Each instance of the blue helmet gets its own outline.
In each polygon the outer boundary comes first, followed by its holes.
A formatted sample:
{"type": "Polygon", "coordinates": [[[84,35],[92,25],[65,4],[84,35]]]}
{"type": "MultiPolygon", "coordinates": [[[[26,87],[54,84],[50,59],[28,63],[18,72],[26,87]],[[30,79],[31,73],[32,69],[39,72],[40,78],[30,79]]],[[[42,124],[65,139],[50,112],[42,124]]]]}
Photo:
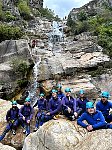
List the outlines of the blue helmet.
{"type": "Polygon", "coordinates": [[[40,93],[39,95],[40,97],[44,97],[44,93],[40,93]]]}
{"type": "Polygon", "coordinates": [[[17,103],[14,99],[14,101],[12,101],[12,105],[17,105],[17,103]]]}
{"type": "Polygon", "coordinates": [[[109,92],[105,92],[107,91],[101,93],[101,97],[109,98],[110,95],[109,92]]]}
{"type": "Polygon", "coordinates": [[[85,92],[82,88],[79,92],[79,94],[84,94],[85,92]]]}
{"type": "Polygon", "coordinates": [[[61,86],[63,85],[59,84],[58,83],[57,88],[61,88],[60,89],[63,87],[61,86]]]}
{"type": "Polygon", "coordinates": [[[25,102],[31,102],[30,96],[29,98],[28,96],[25,100],[25,102]]]}
{"type": "Polygon", "coordinates": [[[70,88],[66,88],[65,91],[66,92],[71,92],[71,89],[70,88]]]}
{"type": "Polygon", "coordinates": [[[57,93],[57,90],[53,89],[52,88],[52,93],[57,93]]]}
{"type": "Polygon", "coordinates": [[[93,102],[87,102],[86,105],[86,109],[90,108],[94,108],[94,106],[93,102]]]}

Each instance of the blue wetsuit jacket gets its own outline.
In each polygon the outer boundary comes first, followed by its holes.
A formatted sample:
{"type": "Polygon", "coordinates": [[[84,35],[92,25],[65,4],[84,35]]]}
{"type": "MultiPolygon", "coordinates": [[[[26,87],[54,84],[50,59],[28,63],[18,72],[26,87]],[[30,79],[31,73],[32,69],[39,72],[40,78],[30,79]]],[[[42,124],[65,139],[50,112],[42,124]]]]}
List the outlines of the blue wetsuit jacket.
{"type": "Polygon", "coordinates": [[[83,101],[79,98],[77,98],[77,110],[78,114],[82,114],[82,113],[86,112],[86,103],[90,101],[86,98],[83,99],[83,101]]]}
{"type": "Polygon", "coordinates": [[[19,116],[21,117],[25,116],[23,117],[26,117],[31,120],[33,116],[34,111],[32,107],[33,106],[28,105],[30,106],[25,105],[21,107],[19,111],[19,116]]]}
{"type": "Polygon", "coordinates": [[[108,101],[107,100],[104,104],[101,100],[97,102],[96,106],[96,110],[97,110],[101,111],[105,118],[109,116],[110,107],[111,109],[112,107],[112,103],[108,101]]]}
{"type": "Polygon", "coordinates": [[[77,121],[78,125],[79,125],[85,128],[89,125],[92,125],[93,129],[96,129],[106,126],[106,124],[107,124],[103,115],[100,111],[96,110],[97,111],[93,114],[92,115],[87,112],[83,113],[79,118],[77,121]],[[86,120],[88,124],[86,124],[82,121],[86,120]]]}
{"type": "Polygon", "coordinates": [[[33,107],[39,106],[38,107],[40,112],[42,110],[47,110],[47,100],[45,99],[38,99],[34,106],[33,107]]]}
{"type": "Polygon", "coordinates": [[[74,99],[74,98],[70,96],[70,101],[69,98],[67,96],[65,97],[63,97],[62,102],[63,109],[68,109],[68,107],[74,112],[76,112],[76,99],[74,99]]]}
{"type": "Polygon", "coordinates": [[[58,114],[61,110],[61,105],[62,107],[61,102],[62,101],[58,98],[54,99],[56,98],[51,97],[50,101],[49,102],[49,106],[48,104],[49,107],[50,115],[54,115],[58,114]]]}
{"type": "Polygon", "coordinates": [[[12,108],[9,110],[8,111],[6,117],[6,119],[7,121],[14,120],[14,121],[18,119],[19,113],[19,108],[18,107],[14,108],[16,109],[12,108]]]}

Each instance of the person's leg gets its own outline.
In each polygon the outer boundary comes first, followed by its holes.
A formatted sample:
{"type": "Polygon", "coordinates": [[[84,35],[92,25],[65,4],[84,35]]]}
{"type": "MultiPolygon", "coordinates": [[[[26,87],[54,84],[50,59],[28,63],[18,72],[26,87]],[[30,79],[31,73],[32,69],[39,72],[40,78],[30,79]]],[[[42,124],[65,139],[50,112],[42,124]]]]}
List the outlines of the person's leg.
{"type": "Polygon", "coordinates": [[[54,118],[53,117],[52,115],[45,115],[42,119],[43,124],[44,123],[54,118]]]}
{"type": "Polygon", "coordinates": [[[34,132],[38,130],[39,126],[40,118],[41,114],[42,113],[38,112],[35,118],[36,120],[36,122],[34,132]]]}
{"type": "Polygon", "coordinates": [[[25,122],[20,116],[19,120],[18,120],[20,125],[24,128],[25,126],[25,122]]]}
{"type": "Polygon", "coordinates": [[[27,137],[30,133],[30,123],[26,123],[26,135],[27,137]]]}
{"type": "Polygon", "coordinates": [[[26,131],[25,122],[22,118],[21,116],[19,119],[20,120],[18,120],[20,125],[24,128],[23,132],[25,135],[26,131]]]}
{"type": "Polygon", "coordinates": [[[26,136],[28,136],[30,133],[30,121],[28,124],[27,120],[30,120],[28,116],[25,121],[26,132],[26,136]]]}
{"type": "Polygon", "coordinates": [[[68,110],[69,109],[65,109],[63,112],[66,117],[71,120],[71,121],[75,119],[74,115],[72,111],[69,113],[68,110]]]}
{"type": "Polygon", "coordinates": [[[36,118],[36,126],[34,127],[39,128],[39,125],[41,114],[42,113],[38,112],[36,118]]]}
{"type": "Polygon", "coordinates": [[[44,112],[42,112],[40,117],[39,126],[42,126],[44,122],[45,122],[49,119],[51,119],[46,117],[46,113],[44,112]]]}
{"type": "Polygon", "coordinates": [[[12,134],[15,135],[16,135],[17,125],[18,127],[19,123],[18,119],[13,123],[12,130],[12,134]]]}
{"type": "Polygon", "coordinates": [[[107,122],[106,128],[108,129],[112,129],[112,124],[108,123],[107,122]]]}
{"type": "Polygon", "coordinates": [[[106,119],[106,120],[108,123],[112,122],[112,114],[111,114],[107,116],[106,119]]]}
{"type": "Polygon", "coordinates": [[[12,123],[9,123],[6,127],[2,134],[1,136],[0,134],[0,142],[2,140],[9,131],[11,129],[12,123]]]}

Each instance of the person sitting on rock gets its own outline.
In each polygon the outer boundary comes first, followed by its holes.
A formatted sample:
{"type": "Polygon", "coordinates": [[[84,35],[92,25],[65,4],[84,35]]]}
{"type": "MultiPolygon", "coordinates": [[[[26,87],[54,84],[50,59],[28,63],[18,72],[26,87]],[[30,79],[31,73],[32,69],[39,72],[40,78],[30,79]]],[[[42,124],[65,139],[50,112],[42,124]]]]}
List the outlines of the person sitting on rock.
{"type": "Polygon", "coordinates": [[[39,96],[41,97],[37,100],[37,101],[33,107],[36,107],[37,105],[38,111],[36,115],[36,123],[34,131],[38,131],[36,130],[40,127],[38,126],[42,126],[44,122],[43,122],[42,118],[46,115],[47,109],[48,108],[47,105],[47,101],[44,97],[44,94],[42,93],[41,92],[39,96]]]}
{"type": "Polygon", "coordinates": [[[6,118],[6,119],[8,123],[5,129],[2,134],[1,136],[0,134],[0,141],[5,137],[6,133],[7,133],[10,131],[8,130],[12,130],[12,134],[15,135],[16,135],[16,131],[17,127],[19,124],[18,117],[19,119],[19,108],[17,106],[17,102],[16,101],[12,101],[12,108],[11,109],[7,111],[6,118]]]}
{"type": "Polygon", "coordinates": [[[52,90],[52,96],[48,103],[48,111],[44,117],[43,118],[44,122],[45,122],[54,118],[54,119],[58,119],[57,118],[61,111],[61,107],[62,107],[61,101],[58,97],[57,94],[57,90],[53,89],[52,90]]]}
{"type": "Polygon", "coordinates": [[[62,100],[63,97],[65,96],[63,92],[62,91],[62,86],[63,85],[59,84],[57,85],[58,97],[59,98],[62,100]]]}
{"type": "Polygon", "coordinates": [[[86,105],[86,112],[85,112],[78,118],[77,123],[78,125],[83,126],[81,127],[88,129],[86,130],[91,131],[99,129],[103,129],[110,128],[112,129],[112,125],[111,124],[107,124],[103,115],[102,112],[101,112],[97,110],[95,110],[93,102],[87,102],[86,105]],[[86,123],[82,122],[84,121],[88,122],[86,123]]]}
{"type": "Polygon", "coordinates": [[[85,97],[85,92],[82,88],[79,92],[79,98],[77,98],[77,110],[78,116],[79,116],[86,111],[86,103],[90,101],[85,97]]]}
{"type": "Polygon", "coordinates": [[[74,99],[71,95],[71,89],[70,88],[66,88],[65,91],[66,95],[67,96],[63,97],[62,101],[62,105],[63,113],[65,116],[71,120],[75,120],[76,119],[78,114],[77,115],[76,108],[76,99],[74,99]]]}
{"type": "Polygon", "coordinates": [[[32,41],[32,48],[35,48],[36,42],[36,40],[34,38],[32,41]]]}
{"type": "Polygon", "coordinates": [[[101,111],[105,118],[105,119],[108,123],[112,122],[112,114],[109,114],[109,112],[112,107],[112,102],[109,102],[108,99],[110,95],[108,92],[102,92],[101,95],[101,100],[97,102],[96,107],[97,110],[101,111]]]}
{"type": "Polygon", "coordinates": [[[25,100],[24,106],[21,107],[19,111],[19,116],[20,116],[19,120],[22,126],[25,130],[22,132],[27,134],[26,135],[26,136],[30,134],[30,123],[33,117],[34,110],[32,106],[31,105],[31,100],[28,96],[25,100]]]}

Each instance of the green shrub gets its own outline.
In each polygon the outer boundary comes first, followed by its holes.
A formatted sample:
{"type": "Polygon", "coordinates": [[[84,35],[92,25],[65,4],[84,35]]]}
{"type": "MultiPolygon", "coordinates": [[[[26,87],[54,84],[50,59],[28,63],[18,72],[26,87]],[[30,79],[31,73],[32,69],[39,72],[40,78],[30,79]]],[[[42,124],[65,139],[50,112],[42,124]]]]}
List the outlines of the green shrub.
{"type": "Polygon", "coordinates": [[[79,23],[75,26],[74,31],[75,35],[79,34],[83,32],[86,32],[88,29],[88,22],[84,21],[82,22],[77,22],[79,23]]]}
{"type": "Polygon", "coordinates": [[[78,14],[78,20],[81,21],[87,20],[87,16],[86,12],[82,11],[78,14]]]}
{"type": "Polygon", "coordinates": [[[15,27],[3,24],[0,24],[0,42],[5,41],[3,40],[17,39],[18,39],[22,37],[23,33],[19,27],[15,27]]]}
{"type": "Polygon", "coordinates": [[[39,11],[41,15],[41,16],[45,17],[50,20],[54,19],[55,18],[54,13],[51,9],[45,8],[40,8],[39,11]]]}
{"type": "Polygon", "coordinates": [[[0,1],[0,20],[4,19],[3,18],[3,13],[2,8],[2,4],[1,0],[0,1]]]}
{"type": "Polygon", "coordinates": [[[11,62],[11,64],[10,64],[13,69],[14,73],[19,76],[23,78],[26,76],[28,70],[28,66],[27,62],[19,58],[18,60],[18,58],[14,58],[11,62]]]}
{"type": "Polygon", "coordinates": [[[17,83],[20,88],[22,88],[26,87],[27,83],[28,85],[28,80],[26,79],[20,79],[22,80],[18,80],[17,83]]]}
{"type": "Polygon", "coordinates": [[[75,21],[73,21],[73,18],[72,20],[71,15],[68,15],[67,23],[67,27],[68,26],[72,28],[75,26],[75,21]]]}
{"type": "Polygon", "coordinates": [[[31,12],[30,8],[27,3],[27,1],[21,0],[20,0],[18,4],[18,8],[21,16],[22,17],[24,18],[22,19],[29,20],[33,17],[31,17],[31,12]]]}
{"type": "Polygon", "coordinates": [[[6,11],[4,16],[6,21],[10,22],[11,21],[16,20],[16,17],[12,15],[9,11],[6,11]]]}

